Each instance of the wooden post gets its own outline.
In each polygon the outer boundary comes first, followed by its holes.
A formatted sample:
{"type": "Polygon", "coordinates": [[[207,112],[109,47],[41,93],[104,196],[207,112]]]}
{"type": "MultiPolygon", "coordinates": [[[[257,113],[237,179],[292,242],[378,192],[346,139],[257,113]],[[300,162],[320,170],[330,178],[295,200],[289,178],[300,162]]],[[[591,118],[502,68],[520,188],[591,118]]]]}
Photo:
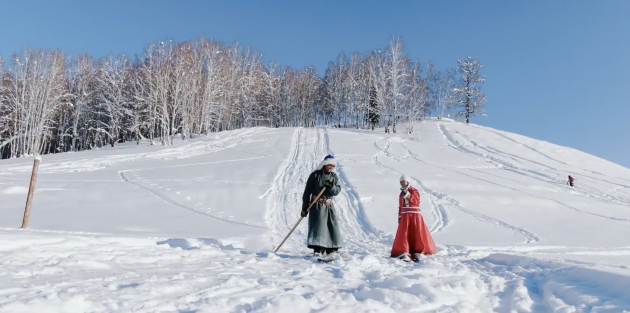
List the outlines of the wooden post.
{"type": "Polygon", "coordinates": [[[32,172],[29,188],[26,204],[23,220],[21,228],[27,228],[28,226],[29,219],[31,206],[36,183],[37,176],[39,165],[41,161],[41,156],[37,156],[35,159],[32,172]]]}

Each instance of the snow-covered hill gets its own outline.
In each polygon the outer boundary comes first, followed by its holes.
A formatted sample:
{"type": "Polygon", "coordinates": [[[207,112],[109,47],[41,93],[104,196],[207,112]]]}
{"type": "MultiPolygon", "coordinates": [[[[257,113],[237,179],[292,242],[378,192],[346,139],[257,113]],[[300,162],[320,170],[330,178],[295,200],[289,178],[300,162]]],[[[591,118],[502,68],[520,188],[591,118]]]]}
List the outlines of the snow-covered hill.
{"type": "Polygon", "coordinates": [[[20,229],[32,159],[0,160],[0,312],[444,312],[622,312],[630,310],[630,170],[576,150],[488,128],[445,121],[431,120],[416,124],[412,135],[332,128],[254,128],[223,132],[168,147],[128,144],[112,149],[44,156],[39,175],[29,230],[20,229]],[[329,153],[336,155],[343,192],[335,199],[349,258],[322,265],[303,257],[310,253],[305,246],[306,221],[302,223],[277,254],[270,253],[298,219],[303,188],[310,171],[329,153]],[[414,264],[388,258],[397,224],[398,177],[404,172],[421,192],[421,208],[441,252],[414,264]],[[574,188],[565,183],[569,174],[577,178],[574,188]]]}

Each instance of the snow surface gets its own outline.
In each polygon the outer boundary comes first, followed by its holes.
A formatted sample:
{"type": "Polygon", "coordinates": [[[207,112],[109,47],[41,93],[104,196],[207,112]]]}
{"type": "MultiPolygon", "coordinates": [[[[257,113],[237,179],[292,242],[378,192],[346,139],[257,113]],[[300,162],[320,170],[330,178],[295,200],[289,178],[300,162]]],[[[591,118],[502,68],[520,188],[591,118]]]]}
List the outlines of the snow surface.
{"type": "Polygon", "coordinates": [[[630,170],[576,150],[488,128],[449,121],[429,120],[415,125],[413,134],[387,134],[363,130],[310,128],[251,128],[218,133],[167,147],[129,144],[100,150],[43,156],[28,231],[20,228],[33,159],[13,159],[0,161],[0,312],[604,312],[629,312],[630,304],[630,170]],[[305,246],[306,221],[301,224],[276,255],[271,252],[299,218],[302,191],[309,173],[329,152],[336,156],[343,191],[335,200],[349,259],[322,264],[306,257],[310,251],[305,246]],[[397,224],[398,178],[404,172],[421,192],[421,208],[440,251],[416,264],[388,258],[397,224]],[[577,178],[573,189],[565,184],[568,174],[577,178]]]}
{"type": "Polygon", "coordinates": [[[11,187],[0,189],[0,192],[3,194],[27,194],[28,192],[28,188],[23,186],[11,186],[11,187]]]}

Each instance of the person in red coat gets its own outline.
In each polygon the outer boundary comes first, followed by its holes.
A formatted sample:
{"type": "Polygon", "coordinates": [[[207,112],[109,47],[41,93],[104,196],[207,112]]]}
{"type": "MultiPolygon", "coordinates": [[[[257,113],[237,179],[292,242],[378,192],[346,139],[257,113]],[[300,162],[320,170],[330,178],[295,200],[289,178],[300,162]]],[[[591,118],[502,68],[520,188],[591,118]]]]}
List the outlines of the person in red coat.
{"type": "Polygon", "coordinates": [[[401,192],[399,196],[398,227],[393,247],[391,253],[391,257],[399,258],[405,261],[418,260],[421,254],[431,255],[437,252],[437,249],[427,226],[420,211],[420,196],[418,190],[411,186],[406,175],[404,175],[400,178],[401,192]]]}

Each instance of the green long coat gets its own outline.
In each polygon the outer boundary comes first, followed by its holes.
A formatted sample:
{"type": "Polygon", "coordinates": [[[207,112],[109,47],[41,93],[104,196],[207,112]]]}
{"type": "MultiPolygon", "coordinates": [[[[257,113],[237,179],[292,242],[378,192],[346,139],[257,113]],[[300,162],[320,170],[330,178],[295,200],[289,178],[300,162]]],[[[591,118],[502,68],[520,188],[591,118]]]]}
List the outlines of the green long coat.
{"type": "MultiPolygon", "coordinates": [[[[309,212],[307,245],[309,249],[320,247],[327,248],[341,248],[341,238],[335,210],[333,204],[327,205],[318,201],[309,212]]],[[[338,183],[338,176],[333,172],[327,174],[322,170],[315,170],[308,178],[304,192],[302,210],[306,210],[310,204],[312,199],[320,192],[323,187],[325,181],[332,180],[334,185],[325,191],[320,198],[330,199],[339,194],[341,188],[338,183]]]]}

